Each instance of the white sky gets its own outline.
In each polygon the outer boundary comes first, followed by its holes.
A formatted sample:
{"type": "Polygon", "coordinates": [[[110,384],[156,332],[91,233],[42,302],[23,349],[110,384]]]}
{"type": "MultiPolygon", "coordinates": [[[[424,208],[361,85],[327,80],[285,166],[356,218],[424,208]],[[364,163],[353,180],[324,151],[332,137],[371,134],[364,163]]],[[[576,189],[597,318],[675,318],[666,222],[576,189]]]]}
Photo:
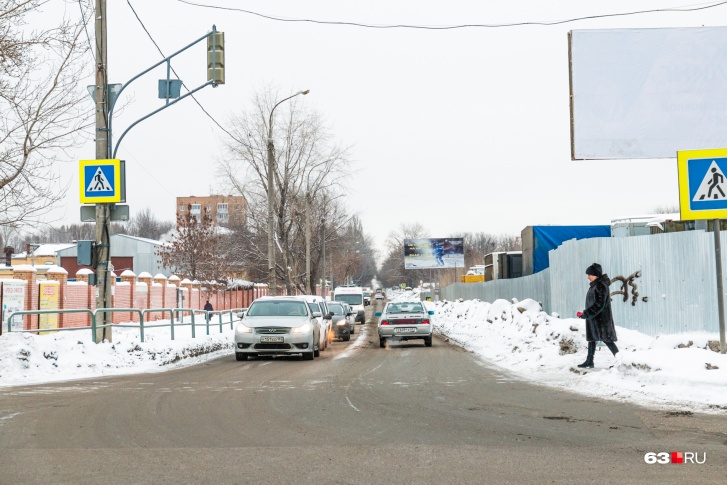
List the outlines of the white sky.
{"type": "MultiPolygon", "coordinates": [[[[585,320],[573,318],[559,318],[539,311],[539,304],[531,299],[516,303],[498,299],[492,303],[473,301],[427,303],[435,312],[433,319],[436,331],[454,345],[460,345],[476,353],[484,366],[497,368],[501,382],[521,379],[588,395],[634,403],[654,408],[722,413],[727,409],[724,384],[727,379],[727,356],[703,348],[709,340],[719,340],[718,334],[686,333],[655,338],[617,326],[620,360],[616,361],[604,346],[596,351],[595,368],[581,371],[575,366],[586,359],[585,320]],[[560,355],[561,338],[571,339],[574,353],[560,355]],[[690,348],[678,348],[679,344],[687,345],[691,341],[690,348]]],[[[45,383],[124,374],[160,372],[228,355],[229,365],[244,366],[233,359],[233,331],[227,323],[221,334],[218,324],[211,326],[208,337],[203,327],[197,327],[197,338],[192,340],[190,327],[175,327],[175,340],[171,342],[169,327],[145,328],[145,342],[140,342],[138,329],[113,328],[113,343],[93,344],[90,330],[65,331],[50,335],[37,336],[26,333],[4,334],[0,339],[0,387],[45,383]],[[204,351],[208,353],[198,357],[189,357],[204,351]]],[[[356,334],[346,350],[337,354],[334,359],[354,359],[359,352],[384,352],[388,350],[362,346],[367,340],[367,326],[356,334]]],[[[415,290],[399,294],[403,298],[419,297],[415,290]]],[[[316,380],[310,385],[325,385],[324,381],[316,380]]],[[[389,343],[388,351],[399,344],[389,343]]],[[[437,339],[434,345],[444,345],[437,339]]]]}
{"type": "MultiPolygon", "coordinates": [[[[196,99],[222,124],[248,106],[254,93],[270,84],[278,89],[281,98],[305,88],[312,92],[298,101],[323,114],[340,143],[351,146],[356,174],[349,179],[349,209],[359,214],[380,248],[386,235],[403,223],[422,222],[434,237],[446,237],[460,231],[518,234],[525,226],[539,224],[605,224],[615,217],[647,213],[659,206],[678,204],[676,160],[570,161],[567,32],[571,29],[727,25],[727,6],[687,13],[657,13],[578,21],[558,25],[444,30],[376,29],[273,21],[243,13],[194,7],[174,0],[130,1],[152,36],[167,56],[205,34],[214,23],[226,36],[226,85],[201,90],[196,99]],[[397,210],[381,210],[393,202],[397,210]]],[[[215,174],[215,162],[225,156],[220,143],[225,135],[189,98],[134,127],[125,138],[117,155],[127,161],[127,197],[132,213],[151,206],[160,219],[173,220],[176,196],[207,195],[223,187],[215,174]]],[[[198,0],[202,3],[236,7],[276,16],[382,24],[436,25],[549,21],[640,10],[692,5],[685,0],[658,1],[504,0],[492,2],[412,0],[387,2],[277,1],[198,0]]],[[[125,1],[108,1],[109,81],[123,83],[161,58],[125,1]]],[[[132,102],[114,121],[116,140],[129,124],[159,106],[156,82],[165,75],[160,69],[126,88],[132,102]]],[[[172,64],[190,89],[205,81],[205,46],[202,42],[172,64]]],[[[71,186],[65,206],[56,213],[60,222],[78,222],[78,167],[74,160],[62,168],[71,186]]],[[[76,159],[94,158],[95,150],[91,142],[75,152],[76,159]]]]}

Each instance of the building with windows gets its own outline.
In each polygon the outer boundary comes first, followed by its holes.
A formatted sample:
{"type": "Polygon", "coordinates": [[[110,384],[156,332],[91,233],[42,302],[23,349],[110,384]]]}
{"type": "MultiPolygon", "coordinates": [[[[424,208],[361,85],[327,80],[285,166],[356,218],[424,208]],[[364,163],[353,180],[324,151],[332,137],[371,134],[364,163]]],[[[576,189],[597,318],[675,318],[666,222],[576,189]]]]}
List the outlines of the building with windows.
{"type": "Polygon", "coordinates": [[[243,196],[221,195],[212,195],[208,196],[202,196],[176,197],[176,215],[184,221],[189,221],[193,215],[199,222],[200,216],[205,213],[209,214],[215,224],[222,225],[235,225],[243,223],[246,205],[246,201],[243,196]]]}

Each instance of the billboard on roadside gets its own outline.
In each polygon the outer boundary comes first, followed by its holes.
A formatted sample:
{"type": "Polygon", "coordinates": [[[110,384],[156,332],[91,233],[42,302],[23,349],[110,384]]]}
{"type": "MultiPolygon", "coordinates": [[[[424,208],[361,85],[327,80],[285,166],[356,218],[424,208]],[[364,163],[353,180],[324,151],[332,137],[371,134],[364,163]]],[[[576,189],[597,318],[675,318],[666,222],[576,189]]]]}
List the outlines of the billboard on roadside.
{"type": "Polygon", "coordinates": [[[404,244],[404,257],[405,269],[426,269],[449,268],[464,268],[464,242],[463,238],[427,238],[425,239],[405,239],[404,244]]]}
{"type": "Polygon", "coordinates": [[[685,28],[638,28],[574,30],[569,33],[571,121],[571,155],[573,160],[674,158],[679,150],[727,147],[727,136],[725,112],[727,108],[727,70],[725,64],[727,49],[727,27],[689,27],[685,28]]]}

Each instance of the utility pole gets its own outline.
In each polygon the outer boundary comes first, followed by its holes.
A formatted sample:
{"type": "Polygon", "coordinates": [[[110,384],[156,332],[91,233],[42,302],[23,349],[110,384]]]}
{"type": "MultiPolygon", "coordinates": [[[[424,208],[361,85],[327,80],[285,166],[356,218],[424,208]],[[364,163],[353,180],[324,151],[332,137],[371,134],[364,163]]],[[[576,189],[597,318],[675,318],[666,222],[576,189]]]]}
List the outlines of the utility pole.
{"type": "MultiPolygon", "coordinates": [[[[109,111],[108,100],[107,21],[106,0],[95,0],[96,73],[95,80],[95,95],[96,111],[95,116],[96,132],[95,136],[97,160],[104,160],[109,158],[108,151],[108,115],[109,111]]],[[[110,286],[108,267],[110,256],[109,252],[110,244],[110,207],[108,203],[96,203],[95,271],[97,292],[96,303],[96,308],[106,308],[111,306],[110,286]]],[[[104,340],[111,341],[111,327],[97,330],[93,340],[98,343],[104,340]]],[[[110,321],[110,314],[103,311],[101,323],[105,325],[110,321]]]]}
{"type": "MultiPolygon", "coordinates": [[[[325,300],[326,296],[326,264],[325,259],[326,255],[325,240],[325,217],[321,221],[321,229],[322,251],[322,276],[321,295],[325,300]]],[[[325,198],[324,201],[325,204],[325,198]]]]}
{"type": "Polygon", "coordinates": [[[309,193],[310,192],[306,191],[305,198],[305,233],[306,255],[306,268],[305,272],[306,282],[306,294],[310,295],[312,294],[310,280],[311,282],[311,226],[310,217],[311,207],[309,193]]]}

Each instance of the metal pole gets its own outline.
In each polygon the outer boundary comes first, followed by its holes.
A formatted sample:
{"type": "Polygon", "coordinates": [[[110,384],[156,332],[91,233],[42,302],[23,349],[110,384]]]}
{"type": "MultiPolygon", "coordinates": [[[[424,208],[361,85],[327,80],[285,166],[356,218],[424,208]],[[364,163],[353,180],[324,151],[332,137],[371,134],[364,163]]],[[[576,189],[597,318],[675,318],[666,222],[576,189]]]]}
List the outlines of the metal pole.
{"type": "MultiPolygon", "coordinates": [[[[321,295],[325,300],[326,296],[326,264],[325,259],[326,255],[325,234],[325,219],[321,219],[321,228],[322,250],[322,282],[321,295]]],[[[324,205],[325,203],[325,197],[324,199],[324,205]]]]}
{"type": "Polygon", "coordinates": [[[269,296],[276,296],[276,265],[274,247],[274,182],[273,172],[275,164],[274,160],[273,129],[273,114],[275,109],[282,103],[292,98],[301,94],[305,95],[309,93],[309,90],[304,90],[296,93],[276,103],[271,110],[269,117],[267,147],[267,164],[268,170],[267,177],[268,191],[267,189],[268,203],[268,234],[269,296]]]}
{"type": "Polygon", "coordinates": [[[311,278],[311,227],[310,216],[311,207],[309,194],[306,190],[305,199],[305,225],[306,223],[305,232],[306,256],[306,268],[305,272],[306,284],[306,294],[312,295],[310,282],[311,278]]]}
{"type": "MultiPolygon", "coordinates": [[[[96,68],[95,85],[96,114],[95,118],[96,130],[96,159],[101,160],[108,158],[108,82],[107,59],[107,17],[106,0],[96,0],[95,5],[96,68]]],[[[96,204],[96,249],[95,268],[97,295],[96,300],[96,308],[107,308],[111,306],[110,289],[108,270],[110,242],[110,205],[106,203],[96,204]]],[[[102,329],[94,332],[94,341],[98,343],[104,340],[111,341],[111,327],[104,326],[111,320],[109,312],[102,312],[102,329]]]]}
{"type": "Polygon", "coordinates": [[[718,302],[719,323],[720,333],[720,352],[725,355],[725,325],[724,302],[723,275],[721,252],[720,219],[715,219],[713,222],[714,225],[713,230],[714,234],[717,280],[718,302]]]}
{"type": "Polygon", "coordinates": [[[272,116],[273,112],[271,110],[267,144],[267,177],[268,215],[268,273],[269,295],[276,296],[276,273],[275,268],[276,264],[275,260],[274,241],[274,188],[273,184],[274,156],[273,151],[274,149],[272,135],[272,116]]]}

